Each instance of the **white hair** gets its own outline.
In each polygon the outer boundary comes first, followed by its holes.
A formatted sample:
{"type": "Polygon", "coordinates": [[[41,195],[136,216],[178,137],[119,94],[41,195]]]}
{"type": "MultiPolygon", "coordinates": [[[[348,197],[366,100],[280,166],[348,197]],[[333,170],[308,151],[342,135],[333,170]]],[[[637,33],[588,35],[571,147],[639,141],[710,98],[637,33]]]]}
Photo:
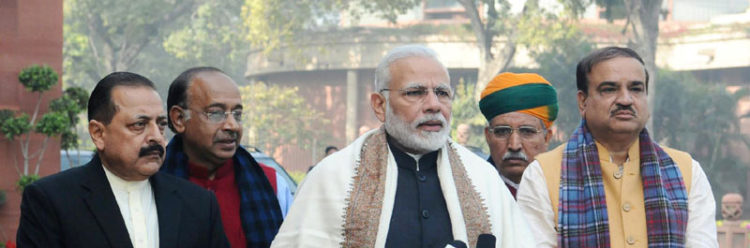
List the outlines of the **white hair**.
{"type": "Polygon", "coordinates": [[[389,51],[387,55],[380,61],[375,71],[374,89],[376,93],[388,87],[388,83],[390,83],[391,77],[390,65],[397,60],[409,57],[424,57],[433,59],[445,70],[446,74],[450,78],[447,68],[441,63],[435,51],[422,45],[416,44],[410,44],[396,47],[389,51]]]}

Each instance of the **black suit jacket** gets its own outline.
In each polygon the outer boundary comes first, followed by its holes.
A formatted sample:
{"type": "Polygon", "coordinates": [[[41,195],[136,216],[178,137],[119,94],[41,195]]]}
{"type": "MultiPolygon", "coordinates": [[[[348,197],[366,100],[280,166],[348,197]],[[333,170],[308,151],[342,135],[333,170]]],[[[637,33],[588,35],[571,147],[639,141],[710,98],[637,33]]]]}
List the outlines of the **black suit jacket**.
{"type": "MultiPolygon", "coordinates": [[[[113,193],[97,155],[88,164],[46,177],[26,187],[23,193],[20,224],[17,234],[17,243],[19,248],[32,247],[132,247],[128,232],[113,193]]],[[[151,177],[150,181],[157,207],[160,247],[229,247],[228,241],[224,233],[217,201],[213,194],[185,180],[159,172],[151,177]]]]}

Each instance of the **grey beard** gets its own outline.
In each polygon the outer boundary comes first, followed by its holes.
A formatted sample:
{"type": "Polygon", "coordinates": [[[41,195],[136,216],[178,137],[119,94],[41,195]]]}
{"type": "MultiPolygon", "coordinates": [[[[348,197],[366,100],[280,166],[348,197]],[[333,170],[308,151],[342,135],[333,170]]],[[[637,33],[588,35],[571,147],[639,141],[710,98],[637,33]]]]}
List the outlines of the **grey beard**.
{"type": "Polygon", "coordinates": [[[450,129],[449,124],[440,113],[430,114],[425,115],[415,120],[411,123],[408,123],[398,116],[394,114],[389,102],[386,102],[386,110],[385,131],[403,147],[419,154],[423,154],[438,150],[445,144],[449,136],[450,129]],[[436,120],[442,122],[443,127],[439,132],[423,131],[416,127],[421,123],[436,120]]]}

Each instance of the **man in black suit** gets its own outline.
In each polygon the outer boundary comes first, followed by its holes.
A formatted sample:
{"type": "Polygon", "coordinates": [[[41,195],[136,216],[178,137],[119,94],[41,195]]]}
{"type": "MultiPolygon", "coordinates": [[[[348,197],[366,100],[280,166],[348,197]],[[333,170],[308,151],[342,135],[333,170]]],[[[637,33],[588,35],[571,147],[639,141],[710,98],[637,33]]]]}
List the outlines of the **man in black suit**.
{"type": "Polygon", "coordinates": [[[87,165],[62,172],[42,179],[25,188],[21,205],[21,218],[17,236],[18,247],[196,247],[229,247],[223,230],[217,201],[213,194],[184,180],[158,172],[164,157],[165,138],[163,134],[167,121],[162,102],[151,81],[137,74],[125,72],[115,72],[102,79],[93,90],[88,105],[89,132],[98,152],[87,165]]]}

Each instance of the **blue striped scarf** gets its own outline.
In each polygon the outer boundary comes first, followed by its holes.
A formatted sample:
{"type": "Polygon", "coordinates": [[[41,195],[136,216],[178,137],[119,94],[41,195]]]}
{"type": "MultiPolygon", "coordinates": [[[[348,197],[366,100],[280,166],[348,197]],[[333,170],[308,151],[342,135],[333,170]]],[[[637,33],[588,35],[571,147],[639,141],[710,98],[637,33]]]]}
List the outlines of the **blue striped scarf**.
{"type": "MultiPolygon", "coordinates": [[[[272,187],[262,169],[247,151],[239,146],[233,158],[236,182],[240,196],[240,215],[244,232],[247,242],[247,247],[269,247],[280,227],[283,220],[279,203],[272,187]]],[[[188,158],[182,150],[182,142],[181,135],[176,135],[169,144],[166,149],[165,161],[160,170],[188,180],[188,158]]]]}
{"type": "MultiPolygon", "coordinates": [[[[559,199],[558,230],[558,243],[560,247],[610,247],[608,219],[605,193],[597,148],[594,140],[587,128],[585,119],[571,136],[563,153],[559,199]]],[[[639,143],[641,174],[643,185],[649,247],[685,247],[685,235],[688,218],[688,206],[687,195],[680,171],[671,158],[657,144],[652,142],[645,128],[639,135],[639,143]]]]}

